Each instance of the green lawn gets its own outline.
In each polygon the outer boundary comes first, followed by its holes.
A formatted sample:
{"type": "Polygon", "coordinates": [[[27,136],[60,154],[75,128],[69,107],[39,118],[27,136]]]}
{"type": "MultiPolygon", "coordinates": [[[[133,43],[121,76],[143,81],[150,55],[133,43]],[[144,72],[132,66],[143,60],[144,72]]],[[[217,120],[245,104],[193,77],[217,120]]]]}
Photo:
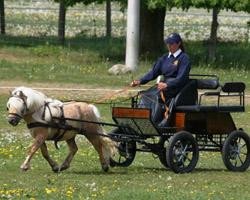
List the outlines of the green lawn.
{"type": "MultiPolygon", "coordinates": [[[[249,199],[250,174],[248,169],[245,173],[234,173],[227,170],[223,163],[220,153],[207,153],[201,152],[198,164],[193,172],[188,174],[176,174],[162,166],[157,158],[149,154],[139,152],[132,165],[126,168],[113,168],[107,173],[102,172],[97,155],[90,144],[81,136],[76,137],[79,150],[73,161],[70,169],[58,174],[53,173],[47,163],[38,152],[32,161],[32,169],[25,173],[20,171],[19,167],[25,157],[28,148],[32,140],[24,123],[14,127],[10,126],[6,120],[6,102],[8,98],[6,92],[1,92],[0,98],[0,199],[106,199],[110,200],[141,199],[171,199],[175,200],[190,199],[212,200],[249,199]]],[[[139,77],[151,68],[153,60],[144,58],[141,60],[139,68],[135,73],[131,74],[112,76],[107,73],[108,68],[124,59],[124,40],[118,38],[112,39],[113,41],[100,39],[92,40],[82,38],[86,42],[84,47],[74,46],[66,46],[65,48],[55,45],[36,43],[22,46],[2,45],[0,49],[0,80],[1,86],[15,86],[24,85],[45,87],[56,86],[60,87],[103,88],[122,88],[128,85],[133,78],[139,77]]],[[[249,53],[249,45],[238,44],[231,44],[236,55],[241,58],[237,61],[230,61],[231,50],[228,56],[225,52],[229,44],[225,44],[219,47],[222,57],[220,62],[211,65],[205,64],[203,50],[200,43],[188,43],[187,48],[193,63],[192,73],[217,74],[222,82],[233,81],[245,81],[248,94],[250,86],[248,57],[242,57],[241,50],[249,53]]],[[[246,112],[232,114],[238,127],[244,128],[246,132],[250,134],[250,108],[248,105],[246,112]]],[[[60,150],[55,150],[53,143],[49,143],[49,149],[53,157],[61,162],[67,154],[67,148],[64,143],[60,143],[60,150]]],[[[73,95],[68,92],[49,91],[51,96],[64,100],[73,99],[80,100],[81,90],[73,95]]],[[[104,122],[112,122],[110,104],[98,104],[104,122]]],[[[95,98],[97,94],[93,93],[88,96],[90,100],[95,98]]],[[[14,38],[18,41],[23,38],[14,38]]]]}
{"type": "MultiPolygon", "coordinates": [[[[201,152],[199,160],[195,170],[191,173],[187,174],[176,174],[162,166],[157,158],[154,158],[151,153],[138,153],[132,165],[126,168],[113,168],[107,173],[102,172],[97,154],[89,143],[81,136],[76,137],[79,150],[71,164],[71,168],[61,173],[56,174],[52,172],[49,166],[39,152],[33,157],[31,170],[27,172],[20,171],[19,166],[23,162],[26,155],[27,149],[32,140],[28,133],[24,123],[22,123],[15,128],[7,124],[6,117],[5,104],[8,96],[0,96],[0,126],[1,124],[0,137],[0,199],[110,199],[151,199],[207,199],[249,199],[248,189],[250,182],[250,175],[249,170],[243,173],[236,173],[228,171],[224,165],[220,153],[206,152],[201,152]]],[[[65,158],[67,151],[67,147],[62,141],[60,144],[60,149],[56,150],[52,142],[48,142],[49,150],[55,160],[60,162],[65,158]]],[[[249,119],[249,106],[246,113],[234,114],[234,118],[237,126],[245,128],[245,131],[250,132],[249,119]]],[[[98,105],[105,121],[111,121],[110,112],[108,105],[98,105]]]]}

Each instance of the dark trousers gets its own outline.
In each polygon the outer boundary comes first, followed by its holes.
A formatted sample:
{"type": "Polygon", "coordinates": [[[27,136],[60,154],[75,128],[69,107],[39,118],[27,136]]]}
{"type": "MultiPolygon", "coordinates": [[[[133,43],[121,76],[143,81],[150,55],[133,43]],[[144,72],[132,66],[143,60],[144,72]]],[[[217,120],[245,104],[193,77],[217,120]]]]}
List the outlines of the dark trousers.
{"type": "Polygon", "coordinates": [[[139,107],[143,108],[147,108],[151,109],[151,118],[153,122],[157,124],[161,122],[164,118],[164,114],[166,111],[166,106],[170,106],[169,105],[172,99],[175,95],[175,92],[171,91],[165,91],[163,92],[165,99],[165,100],[162,99],[159,91],[155,85],[154,87],[152,87],[147,90],[141,92],[141,99],[139,103],[139,107]]]}

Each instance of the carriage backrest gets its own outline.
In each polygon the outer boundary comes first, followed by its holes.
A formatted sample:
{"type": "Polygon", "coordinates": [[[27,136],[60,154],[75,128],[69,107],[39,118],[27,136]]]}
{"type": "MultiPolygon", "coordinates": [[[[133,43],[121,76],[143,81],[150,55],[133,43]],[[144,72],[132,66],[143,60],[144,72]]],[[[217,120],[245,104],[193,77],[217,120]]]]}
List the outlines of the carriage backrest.
{"type": "Polygon", "coordinates": [[[174,100],[174,104],[175,106],[184,105],[193,105],[197,103],[198,94],[197,87],[197,81],[191,79],[185,86],[176,96],[174,100]]]}
{"type": "Polygon", "coordinates": [[[246,87],[244,83],[242,82],[228,82],[224,84],[222,88],[222,91],[226,93],[242,93],[244,92],[246,87]]]}
{"type": "MultiPolygon", "coordinates": [[[[215,90],[219,88],[220,86],[219,81],[217,77],[211,77],[213,78],[194,79],[190,79],[188,83],[186,85],[176,96],[174,100],[174,105],[177,106],[189,105],[193,105],[197,104],[198,100],[198,90],[202,89],[209,90],[215,90]]],[[[234,87],[236,88],[240,88],[240,85],[238,85],[234,87]]],[[[229,87],[224,87],[227,88],[229,87]]]]}

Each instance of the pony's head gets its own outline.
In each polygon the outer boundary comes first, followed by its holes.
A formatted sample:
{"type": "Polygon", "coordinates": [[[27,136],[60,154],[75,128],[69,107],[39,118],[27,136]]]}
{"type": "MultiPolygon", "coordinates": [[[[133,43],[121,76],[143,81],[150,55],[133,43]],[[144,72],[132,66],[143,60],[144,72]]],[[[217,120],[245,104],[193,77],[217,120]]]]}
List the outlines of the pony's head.
{"type": "Polygon", "coordinates": [[[8,100],[7,104],[8,116],[8,121],[11,125],[16,126],[25,115],[34,113],[39,108],[44,105],[44,100],[45,102],[46,97],[44,94],[34,90],[30,88],[22,87],[20,87],[15,89],[15,90],[11,92],[11,96],[8,100]]]}

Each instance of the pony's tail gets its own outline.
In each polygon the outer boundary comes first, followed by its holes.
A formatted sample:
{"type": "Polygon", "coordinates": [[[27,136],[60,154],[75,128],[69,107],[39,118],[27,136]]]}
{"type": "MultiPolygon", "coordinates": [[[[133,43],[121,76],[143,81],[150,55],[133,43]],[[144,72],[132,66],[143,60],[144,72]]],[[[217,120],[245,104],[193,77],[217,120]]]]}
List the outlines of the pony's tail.
{"type": "MultiPolygon", "coordinates": [[[[106,162],[106,163],[110,163],[110,158],[112,158],[117,152],[117,146],[116,142],[110,139],[107,134],[101,126],[100,128],[102,129],[98,131],[101,133],[100,138],[100,139],[102,146],[103,155],[106,162]]],[[[100,117],[100,113],[97,107],[92,104],[88,105],[91,107],[97,119],[99,120],[101,116],[100,117]]]]}
{"type": "Polygon", "coordinates": [[[110,164],[110,158],[114,157],[114,156],[117,152],[117,145],[115,141],[111,140],[108,136],[105,132],[101,133],[103,134],[100,138],[102,145],[102,149],[104,158],[106,162],[106,163],[110,164]],[[105,136],[106,134],[107,136],[105,136]]]}
{"type": "Polygon", "coordinates": [[[101,116],[99,111],[97,107],[92,104],[89,104],[89,107],[91,107],[94,113],[98,120],[99,119],[100,119],[101,116]]]}

